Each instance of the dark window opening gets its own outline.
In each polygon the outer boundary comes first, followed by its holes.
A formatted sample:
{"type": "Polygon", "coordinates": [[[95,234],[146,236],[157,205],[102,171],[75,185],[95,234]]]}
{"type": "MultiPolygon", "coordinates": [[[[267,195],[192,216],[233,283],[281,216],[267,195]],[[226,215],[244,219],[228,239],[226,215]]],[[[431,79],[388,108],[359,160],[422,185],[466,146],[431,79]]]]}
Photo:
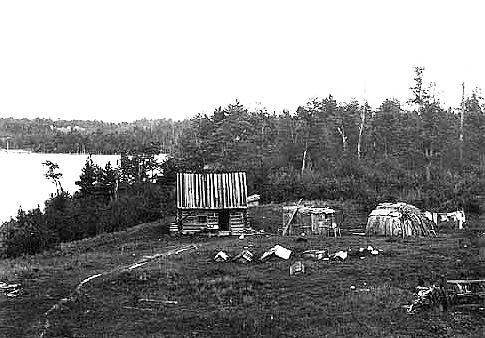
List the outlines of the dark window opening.
{"type": "Polygon", "coordinates": [[[198,218],[198,223],[207,223],[207,216],[205,215],[199,215],[198,218]]]}

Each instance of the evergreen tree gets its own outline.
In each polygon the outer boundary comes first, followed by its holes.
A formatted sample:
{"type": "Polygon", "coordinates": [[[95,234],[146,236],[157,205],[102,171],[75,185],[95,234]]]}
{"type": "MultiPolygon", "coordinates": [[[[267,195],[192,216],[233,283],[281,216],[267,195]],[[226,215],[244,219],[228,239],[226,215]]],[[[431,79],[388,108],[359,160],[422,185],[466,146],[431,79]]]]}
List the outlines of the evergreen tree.
{"type": "Polygon", "coordinates": [[[98,186],[100,195],[105,202],[108,202],[116,198],[117,192],[118,177],[117,170],[112,167],[110,162],[108,162],[103,170],[99,170],[99,181],[98,186]]]}
{"type": "Polygon", "coordinates": [[[82,198],[92,197],[96,195],[96,191],[97,189],[96,184],[98,180],[100,169],[100,167],[94,164],[91,156],[89,156],[86,161],[81,174],[80,179],[74,183],[80,187],[79,191],[78,196],[82,198]]]}

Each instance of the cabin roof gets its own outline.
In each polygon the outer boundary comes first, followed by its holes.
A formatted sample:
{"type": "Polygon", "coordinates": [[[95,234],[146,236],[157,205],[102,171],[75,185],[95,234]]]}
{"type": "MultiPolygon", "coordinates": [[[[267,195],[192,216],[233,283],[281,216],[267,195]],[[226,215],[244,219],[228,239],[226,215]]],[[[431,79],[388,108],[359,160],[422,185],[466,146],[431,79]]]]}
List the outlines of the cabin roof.
{"type": "Polygon", "coordinates": [[[177,208],[182,209],[226,209],[247,208],[247,193],[246,172],[232,172],[228,173],[177,173],[177,208]]]}

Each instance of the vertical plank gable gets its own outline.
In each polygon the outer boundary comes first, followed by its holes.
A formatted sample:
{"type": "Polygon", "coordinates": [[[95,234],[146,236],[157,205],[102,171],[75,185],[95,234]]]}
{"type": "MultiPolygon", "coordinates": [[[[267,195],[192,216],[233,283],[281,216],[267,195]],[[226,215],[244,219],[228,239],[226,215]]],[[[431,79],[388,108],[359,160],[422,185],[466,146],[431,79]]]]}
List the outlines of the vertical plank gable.
{"type": "Polygon", "coordinates": [[[227,181],[228,195],[228,206],[229,208],[233,208],[234,207],[233,198],[232,180],[233,175],[234,174],[230,173],[228,175],[227,173],[228,183],[227,181]]]}
{"type": "Polygon", "coordinates": [[[233,173],[232,176],[233,195],[233,204],[235,207],[239,206],[238,199],[237,179],[238,178],[237,173],[233,173]]]}
{"type": "Polygon", "coordinates": [[[176,192],[177,204],[177,208],[180,208],[181,206],[180,196],[182,193],[182,192],[180,188],[180,175],[178,172],[176,175],[177,190],[176,192]]]}
{"type": "Polygon", "coordinates": [[[245,173],[243,173],[242,178],[243,183],[242,186],[242,199],[243,197],[242,205],[246,206],[247,202],[247,186],[246,177],[245,173]]]}
{"type": "Polygon", "coordinates": [[[209,196],[209,200],[208,204],[209,208],[213,208],[214,202],[213,204],[214,199],[213,182],[213,176],[212,174],[208,174],[208,184],[209,196]]]}
{"type": "Polygon", "coordinates": [[[226,180],[226,174],[222,174],[221,176],[222,176],[221,188],[223,196],[223,202],[222,206],[223,208],[227,208],[227,197],[226,180]]]}
{"type": "Polygon", "coordinates": [[[230,173],[177,173],[176,180],[177,193],[176,198],[177,208],[204,209],[226,209],[245,208],[247,205],[247,190],[246,173],[242,172],[234,172],[230,173]]]}

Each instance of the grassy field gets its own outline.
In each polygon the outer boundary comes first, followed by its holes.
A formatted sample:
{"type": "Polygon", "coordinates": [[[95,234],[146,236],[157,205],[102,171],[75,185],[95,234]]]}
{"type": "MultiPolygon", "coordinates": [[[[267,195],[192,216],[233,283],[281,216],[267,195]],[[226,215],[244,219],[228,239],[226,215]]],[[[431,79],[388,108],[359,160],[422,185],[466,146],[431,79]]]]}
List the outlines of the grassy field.
{"type": "MultiPolygon", "coordinates": [[[[63,245],[59,250],[29,257],[0,261],[0,281],[20,282],[23,286],[21,295],[12,299],[0,294],[0,337],[39,337],[48,319],[50,327],[45,336],[100,337],[362,337],[485,337],[485,311],[455,310],[445,313],[435,310],[409,315],[401,306],[412,302],[418,282],[430,283],[443,274],[450,278],[465,278],[485,277],[485,264],[478,262],[478,250],[473,244],[477,233],[485,231],[484,225],[477,219],[471,219],[469,230],[462,232],[444,231],[438,238],[398,239],[374,238],[346,235],[340,238],[309,237],[307,242],[298,242],[295,237],[282,237],[275,235],[248,236],[243,239],[194,237],[172,238],[162,233],[165,227],[157,223],[138,226],[127,231],[63,245]],[[364,259],[352,258],[342,262],[304,260],[307,269],[304,274],[289,276],[289,264],[301,259],[301,252],[308,249],[327,249],[332,252],[349,248],[357,249],[368,244],[383,250],[379,256],[364,259]],[[190,243],[197,243],[197,249],[162,259],[156,259],[139,268],[128,271],[119,271],[92,281],[74,301],[64,304],[47,316],[43,314],[61,299],[69,296],[83,278],[137,262],[145,256],[166,251],[190,243]],[[219,249],[233,255],[248,247],[257,257],[277,243],[294,251],[289,260],[274,259],[246,264],[233,262],[217,263],[212,260],[219,249]],[[147,302],[142,299],[152,299],[160,302],[147,302]]],[[[260,207],[252,216],[255,227],[276,229],[281,223],[279,206],[260,207]]]]}

